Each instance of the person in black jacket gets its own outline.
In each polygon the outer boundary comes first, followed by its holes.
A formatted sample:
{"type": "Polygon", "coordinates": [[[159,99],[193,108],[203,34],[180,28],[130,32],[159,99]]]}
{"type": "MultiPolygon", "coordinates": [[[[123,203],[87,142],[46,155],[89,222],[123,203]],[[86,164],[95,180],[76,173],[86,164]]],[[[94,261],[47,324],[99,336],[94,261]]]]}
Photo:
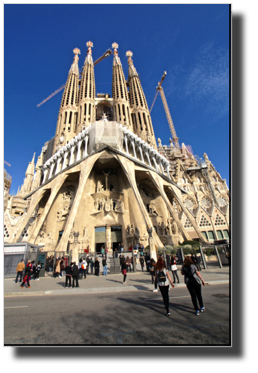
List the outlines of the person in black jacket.
{"type": "Polygon", "coordinates": [[[123,258],[121,266],[122,273],[124,277],[123,280],[123,284],[126,284],[127,271],[126,270],[126,260],[123,258]]]}
{"type": "Polygon", "coordinates": [[[75,280],[76,282],[76,287],[79,287],[78,279],[79,277],[79,270],[77,264],[76,266],[76,262],[73,262],[71,267],[71,271],[73,279],[73,286],[71,287],[74,287],[75,280]]]}
{"type": "Polygon", "coordinates": [[[68,288],[68,280],[69,282],[69,286],[71,289],[71,269],[72,263],[69,263],[71,264],[65,267],[66,276],[65,287],[68,288]]]}
{"type": "Polygon", "coordinates": [[[27,284],[28,288],[31,288],[30,283],[30,278],[32,269],[32,265],[30,261],[31,260],[29,260],[27,265],[25,269],[25,273],[22,284],[21,283],[21,287],[22,289],[24,285],[27,280],[27,284]]]}
{"type": "Polygon", "coordinates": [[[99,277],[99,262],[97,257],[94,264],[95,270],[95,275],[98,275],[99,277]]]}

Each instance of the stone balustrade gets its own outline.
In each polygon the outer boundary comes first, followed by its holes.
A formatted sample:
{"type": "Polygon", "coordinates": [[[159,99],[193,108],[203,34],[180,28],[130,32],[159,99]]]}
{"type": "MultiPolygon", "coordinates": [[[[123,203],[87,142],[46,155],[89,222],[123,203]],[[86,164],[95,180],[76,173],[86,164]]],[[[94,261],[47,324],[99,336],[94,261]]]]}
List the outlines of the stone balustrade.
{"type": "MultiPolygon", "coordinates": [[[[43,166],[43,179],[42,184],[66,168],[86,158],[89,154],[93,154],[98,148],[91,145],[92,149],[89,146],[89,141],[91,134],[91,127],[88,127],[76,136],[68,143],[56,152],[51,158],[47,160],[43,166]]],[[[169,161],[161,154],[139,137],[122,125],[117,123],[117,125],[122,131],[123,140],[122,143],[122,147],[118,149],[124,153],[128,158],[135,159],[140,162],[151,167],[156,171],[170,178],[169,171],[169,161]]],[[[108,126],[108,121],[104,124],[108,126]]],[[[99,123],[95,121],[95,126],[99,123]]]]}

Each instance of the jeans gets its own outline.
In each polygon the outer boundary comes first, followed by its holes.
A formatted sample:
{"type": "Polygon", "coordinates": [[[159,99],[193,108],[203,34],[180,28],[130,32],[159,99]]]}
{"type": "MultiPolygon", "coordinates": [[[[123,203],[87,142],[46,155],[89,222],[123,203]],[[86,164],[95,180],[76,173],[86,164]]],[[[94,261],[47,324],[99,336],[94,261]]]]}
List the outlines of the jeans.
{"type": "Polygon", "coordinates": [[[69,280],[69,287],[71,287],[71,275],[66,275],[65,287],[66,286],[67,288],[68,282],[69,280]]]}
{"type": "Polygon", "coordinates": [[[104,266],[103,267],[103,275],[107,275],[107,265],[106,265],[104,266]]]}
{"type": "Polygon", "coordinates": [[[169,290],[169,286],[159,286],[160,291],[162,295],[164,304],[168,314],[169,311],[169,296],[168,292],[169,290]]]}
{"type": "Polygon", "coordinates": [[[78,279],[78,275],[74,276],[73,277],[73,288],[74,286],[75,281],[76,283],[76,287],[79,287],[78,279]]]}
{"type": "Polygon", "coordinates": [[[15,282],[17,283],[18,281],[18,277],[20,276],[20,281],[19,282],[22,282],[23,271],[18,271],[17,274],[15,282]]]}
{"type": "Polygon", "coordinates": [[[197,302],[197,298],[201,309],[203,306],[203,301],[201,291],[201,284],[197,283],[197,281],[193,278],[189,278],[187,285],[188,290],[191,296],[192,302],[194,306],[195,311],[199,310],[197,302]]]}
{"type": "Polygon", "coordinates": [[[172,271],[173,277],[173,281],[175,284],[176,281],[176,277],[177,279],[178,284],[179,282],[179,278],[177,272],[177,270],[173,270],[175,271],[172,271]]]}

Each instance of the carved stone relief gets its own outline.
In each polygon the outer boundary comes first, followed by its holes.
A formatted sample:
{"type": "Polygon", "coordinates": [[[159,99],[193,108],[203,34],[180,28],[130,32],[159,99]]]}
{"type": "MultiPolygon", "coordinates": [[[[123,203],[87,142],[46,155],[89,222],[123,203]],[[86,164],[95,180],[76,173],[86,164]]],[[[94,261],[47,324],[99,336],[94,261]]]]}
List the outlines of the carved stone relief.
{"type": "Polygon", "coordinates": [[[103,211],[107,212],[112,211],[116,212],[117,213],[123,213],[125,212],[124,207],[124,202],[118,199],[110,198],[106,197],[106,200],[103,196],[103,198],[96,198],[96,200],[94,202],[94,207],[92,213],[99,213],[103,211]]]}
{"type": "Polygon", "coordinates": [[[62,195],[62,197],[61,208],[58,210],[57,215],[57,220],[59,221],[66,220],[69,214],[69,213],[72,203],[74,196],[74,192],[70,190],[66,190],[62,195]]]}

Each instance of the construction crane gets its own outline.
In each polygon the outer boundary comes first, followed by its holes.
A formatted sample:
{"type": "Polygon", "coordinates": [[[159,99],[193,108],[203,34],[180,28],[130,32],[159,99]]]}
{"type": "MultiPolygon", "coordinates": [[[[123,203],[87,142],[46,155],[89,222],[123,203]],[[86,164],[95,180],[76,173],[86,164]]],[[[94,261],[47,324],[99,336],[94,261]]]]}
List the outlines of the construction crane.
{"type": "Polygon", "coordinates": [[[6,161],[3,162],[10,167],[12,166],[6,161]]]}
{"type": "MultiPolygon", "coordinates": [[[[39,104],[36,106],[39,107],[51,98],[58,93],[63,89],[65,88],[66,83],[63,85],[49,96],[39,104]]],[[[109,48],[104,54],[93,63],[94,66],[112,54],[112,52],[109,48]]],[[[81,73],[83,69],[83,67],[80,72],[81,73]]]]}
{"type": "Polygon", "coordinates": [[[158,86],[156,88],[157,92],[155,96],[151,107],[150,112],[151,113],[153,107],[155,102],[158,95],[158,93],[160,93],[162,101],[166,115],[171,133],[174,145],[176,146],[174,147],[180,148],[180,146],[178,142],[178,138],[176,134],[176,133],[172,119],[168,106],[164,92],[163,88],[161,86],[167,74],[166,70],[163,74],[160,82],[158,82],[158,86]]]}

